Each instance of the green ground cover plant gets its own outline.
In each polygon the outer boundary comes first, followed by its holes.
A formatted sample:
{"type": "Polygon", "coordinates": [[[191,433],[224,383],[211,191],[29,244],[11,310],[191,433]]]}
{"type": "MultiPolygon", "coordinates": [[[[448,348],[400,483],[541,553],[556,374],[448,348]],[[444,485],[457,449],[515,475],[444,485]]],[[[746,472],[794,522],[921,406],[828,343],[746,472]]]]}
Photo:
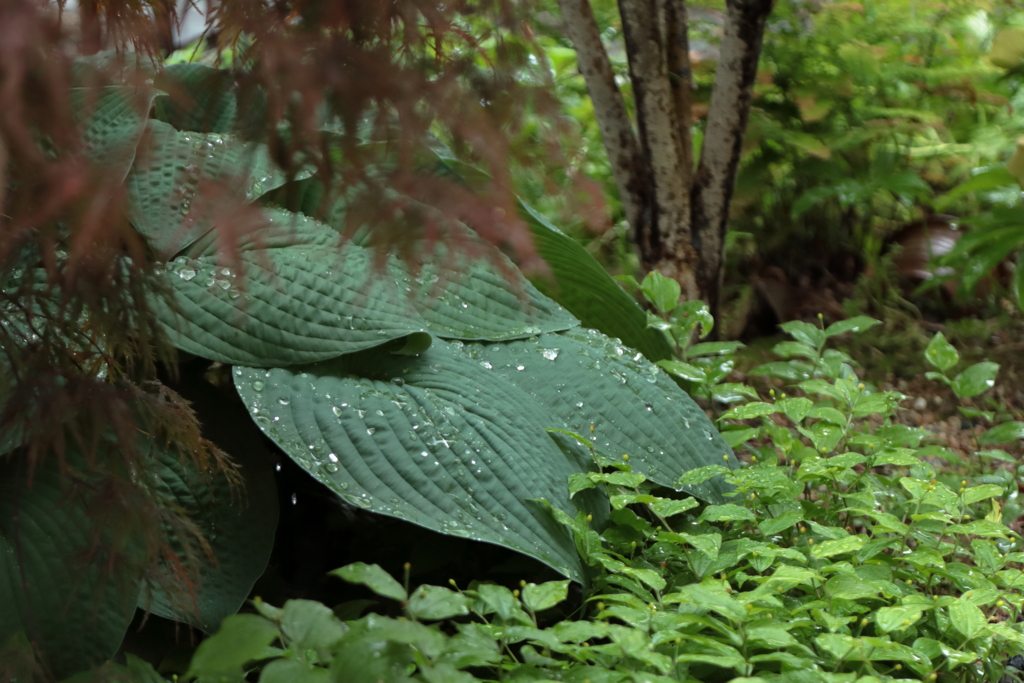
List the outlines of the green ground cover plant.
{"type": "MultiPolygon", "coordinates": [[[[412,586],[375,566],[359,563],[332,572],[340,579],[366,586],[377,598],[333,607],[295,599],[278,608],[256,600],[254,613],[231,617],[197,651],[185,676],[201,681],[240,680],[250,671],[261,680],[434,681],[700,681],[767,682],[993,681],[1008,673],[1007,657],[1024,651],[1024,631],[1016,620],[1024,603],[1021,540],[1007,525],[1007,501],[1019,475],[1011,465],[1001,483],[993,483],[989,464],[1013,459],[989,447],[1019,438],[1021,423],[997,424],[980,436],[976,456],[966,460],[924,441],[927,432],[894,422],[903,394],[876,390],[829,340],[878,323],[864,316],[828,326],[794,322],[785,327],[792,339],[775,347],[781,360],[760,367],[753,375],[781,378],[784,385],[760,400],[738,402],[719,418],[726,440],[744,452],[740,467],[727,461],[688,472],[676,484],[689,486],[720,474],[735,490],[729,502],[709,504],[654,484],[632,467],[630,453],[612,459],[592,451],[597,470],[575,475],[568,481],[570,496],[597,488],[605,491],[613,509],[606,521],[548,506],[553,518],[571,531],[586,572],[582,595],[570,595],[568,580],[514,585],[412,586]]],[[[975,397],[992,387],[999,367],[984,361],[953,374],[959,355],[939,334],[924,353],[937,381],[947,382],[960,397],[975,397]]]]}

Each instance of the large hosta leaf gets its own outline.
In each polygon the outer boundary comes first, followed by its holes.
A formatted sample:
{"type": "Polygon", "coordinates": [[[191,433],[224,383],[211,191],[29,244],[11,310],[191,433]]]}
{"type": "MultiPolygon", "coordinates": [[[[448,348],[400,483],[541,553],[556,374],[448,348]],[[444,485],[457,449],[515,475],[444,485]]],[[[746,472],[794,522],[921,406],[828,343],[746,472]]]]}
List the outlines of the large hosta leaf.
{"type": "Polygon", "coordinates": [[[156,115],[158,119],[170,124],[179,131],[192,131],[202,133],[230,133],[234,126],[238,105],[231,72],[196,63],[181,63],[167,66],[158,79],[159,86],[169,94],[156,102],[156,115]]]}
{"type": "MultiPolygon", "coordinates": [[[[222,433],[212,436],[214,442],[226,449],[239,469],[240,481],[233,485],[223,473],[207,477],[201,476],[190,464],[183,464],[176,455],[159,455],[161,481],[158,490],[167,499],[170,506],[180,510],[197,526],[210,545],[215,562],[203,561],[195,596],[184,595],[172,600],[160,589],[139,596],[139,606],[161,616],[187,622],[211,633],[224,618],[238,611],[267,564],[273,545],[278,515],[276,486],[268,459],[265,455],[257,433],[236,421],[220,420],[218,424],[204,426],[204,431],[211,429],[222,433]]],[[[207,410],[202,414],[215,415],[207,410]]]]}
{"type": "Polygon", "coordinates": [[[7,456],[0,461],[0,644],[22,629],[36,645],[46,663],[57,675],[66,675],[97,664],[112,656],[120,644],[135,609],[139,577],[116,562],[106,565],[110,558],[103,552],[90,554],[96,547],[98,530],[92,526],[90,511],[100,502],[93,488],[87,485],[72,486],[72,478],[60,475],[54,458],[35,471],[30,484],[23,458],[7,456]]]}
{"type": "MultiPolygon", "coordinates": [[[[488,344],[437,343],[419,357],[396,356],[381,348],[294,370],[236,369],[236,384],[259,426],[303,467],[355,505],[404,518],[444,533],[465,535],[515,548],[575,577],[560,535],[551,535],[526,499],[543,498],[566,510],[567,475],[587,468],[586,456],[562,455],[544,435],[548,427],[590,436],[596,449],[614,458],[628,452],[632,464],[656,481],[672,486],[686,470],[719,463],[731,452],[701,410],[660,369],[602,335],[585,329],[520,341],[488,344]]],[[[727,490],[716,480],[689,490],[707,500],[722,502],[727,490]]]]}
{"type": "MultiPolygon", "coordinates": [[[[594,330],[578,329],[502,344],[467,344],[466,352],[488,370],[528,392],[543,408],[549,426],[567,429],[590,439],[594,448],[613,459],[628,453],[630,465],[657,483],[672,487],[684,472],[711,464],[739,466],[731,450],[700,407],[665,373],[634,350],[594,330]]],[[[731,490],[718,478],[697,486],[685,487],[686,492],[707,501],[721,503],[731,490]]]]}
{"type": "Polygon", "coordinates": [[[505,258],[494,252],[489,258],[449,258],[439,243],[432,255],[445,265],[444,279],[432,263],[424,263],[415,277],[398,258],[387,259],[385,268],[375,267],[373,251],[350,243],[341,246],[339,233],[303,215],[267,210],[272,227],[254,233],[240,247],[243,272],[235,273],[220,266],[214,241],[197,244],[188,257],[177,258],[167,272],[179,316],[166,306],[162,318],[179,349],[215,360],[236,364],[270,367],[314,362],[376,346],[397,338],[429,333],[461,339],[512,339],[574,326],[577,320],[525,282],[510,283],[504,271],[515,272],[510,263],[498,269],[492,259],[505,258]]]}
{"type": "Polygon", "coordinates": [[[260,428],[309,473],[353,505],[405,519],[446,534],[468,537],[509,547],[543,561],[568,576],[581,579],[581,569],[570,534],[529,498],[542,498],[575,515],[566,484],[570,473],[583,471],[586,464],[562,452],[544,430],[548,420],[532,396],[489,372],[460,350],[461,344],[438,342],[419,357],[399,356],[379,348],[303,368],[266,370],[236,367],[236,385],[260,428]]]}
{"type": "MultiPolygon", "coordinates": [[[[180,132],[164,122],[152,120],[147,123],[147,134],[127,181],[129,197],[129,217],[136,228],[159,253],[172,255],[209,230],[212,225],[212,217],[208,211],[200,212],[193,204],[204,181],[221,181],[236,189],[240,197],[250,201],[283,184],[288,177],[271,159],[265,145],[245,142],[226,135],[211,133],[180,132]]],[[[298,177],[305,177],[312,171],[302,170],[298,177]]]]}
{"type": "Polygon", "coordinates": [[[674,357],[672,350],[662,332],[647,326],[647,316],[634,299],[616,283],[586,249],[573,239],[559,230],[542,215],[520,200],[520,210],[533,234],[535,247],[550,267],[557,287],[552,296],[581,320],[582,325],[599,330],[610,336],[620,338],[626,344],[638,350],[651,362],[674,357]]]}
{"type": "MultiPolygon", "coordinates": [[[[648,327],[646,314],[633,297],[624,291],[588,251],[574,239],[560,230],[544,216],[520,199],[518,203],[521,216],[532,232],[535,248],[549,266],[553,277],[551,291],[543,290],[581,320],[582,325],[621,339],[627,345],[637,349],[650,360],[655,361],[674,357],[671,347],[662,332],[648,327]]],[[[438,147],[434,151],[438,159],[438,172],[460,180],[479,190],[486,188],[491,182],[490,176],[481,170],[460,160],[448,150],[438,147]]]]}
{"type": "Polygon", "coordinates": [[[158,92],[151,88],[140,88],[128,86],[111,86],[99,88],[78,87],[71,89],[71,106],[82,126],[86,153],[92,162],[103,167],[106,172],[119,179],[125,177],[132,165],[138,145],[144,133],[149,109],[158,92]]]}

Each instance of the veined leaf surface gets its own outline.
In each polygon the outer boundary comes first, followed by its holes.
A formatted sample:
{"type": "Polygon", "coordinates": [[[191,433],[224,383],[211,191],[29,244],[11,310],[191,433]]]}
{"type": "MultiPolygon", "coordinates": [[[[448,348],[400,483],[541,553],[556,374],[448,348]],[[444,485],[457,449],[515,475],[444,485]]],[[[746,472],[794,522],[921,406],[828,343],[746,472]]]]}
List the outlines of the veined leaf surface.
{"type": "MultiPolygon", "coordinates": [[[[283,184],[288,178],[271,159],[265,145],[245,142],[231,136],[214,133],[179,132],[170,125],[159,120],[150,120],[147,125],[147,134],[127,181],[129,201],[129,217],[135,227],[160,254],[174,254],[212,228],[212,217],[194,206],[201,184],[207,181],[222,181],[237,190],[241,198],[250,201],[283,184]]],[[[306,177],[312,173],[306,168],[297,177],[306,177]]]]}
{"type": "Polygon", "coordinates": [[[635,348],[652,362],[674,357],[672,350],[662,332],[647,326],[647,316],[634,299],[619,286],[593,257],[576,241],[556,228],[549,220],[520,200],[520,209],[534,236],[536,249],[549,265],[555,277],[558,288],[556,299],[581,320],[584,326],[596,329],[610,336],[622,339],[627,345],[635,348]]]}
{"type": "Polygon", "coordinates": [[[24,457],[7,457],[0,460],[0,643],[5,643],[16,632],[23,629],[29,640],[35,643],[44,662],[58,675],[67,675],[100,663],[116,653],[134,613],[139,577],[124,559],[112,562],[114,570],[102,569],[110,558],[95,530],[90,510],[97,502],[89,485],[72,485],[72,477],[60,474],[54,456],[36,468],[30,484],[24,457]]]}
{"type": "Polygon", "coordinates": [[[414,277],[407,265],[392,256],[383,268],[375,267],[373,250],[341,241],[339,233],[303,215],[267,210],[270,228],[253,233],[239,246],[243,270],[239,274],[221,266],[212,240],[204,240],[169,266],[168,275],[179,316],[168,306],[162,306],[162,320],[179,348],[203,357],[234,364],[269,367],[315,362],[383,344],[397,338],[428,334],[461,339],[509,339],[573,327],[578,322],[562,308],[539,293],[523,279],[518,287],[486,258],[448,258],[438,243],[432,255],[446,266],[443,280],[432,263],[425,263],[414,277]]]}
{"type": "MultiPolygon", "coordinates": [[[[170,506],[181,509],[203,534],[214,556],[211,563],[198,548],[198,558],[201,562],[199,580],[192,603],[188,594],[173,600],[160,589],[139,596],[139,606],[159,616],[189,623],[211,633],[226,616],[236,613],[265,569],[273,546],[278,517],[277,491],[269,460],[262,451],[258,434],[251,430],[239,429],[237,421],[221,420],[219,425],[206,424],[204,428],[221,434],[212,434],[214,442],[228,451],[239,470],[239,480],[234,486],[223,472],[204,477],[172,453],[158,453],[160,482],[156,490],[166,498],[170,506]]],[[[190,399],[210,402],[215,400],[207,393],[190,399]]],[[[180,556],[184,550],[176,545],[175,550],[180,556]]],[[[208,408],[203,414],[212,414],[208,408]]]]}
{"type": "MultiPolygon", "coordinates": [[[[513,384],[528,392],[543,408],[549,425],[587,436],[595,449],[614,460],[628,454],[630,465],[656,483],[672,487],[684,472],[708,465],[739,465],[731,450],[703,411],[670,377],[636,351],[594,330],[580,328],[504,344],[475,344],[466,346],[466,351],[513,384]]],[[[706,501],[722,504],[731,489],[717,478],[699,485],[684,487],[687,492],[706,501]]]]}
{"type": "Polygon", "coordinates": [[[124,178],[131,167],[146,126],[146,117],[153,101],[160,92],[150,88],[142,88],[127,86],[110,86],[99,88],[76,87],[71,89],[71,106],[83,126],[83,139],[88,158],[116,178],[124,178]]]}
{"type": "Polygon", "coordinates": [[[584,471],[586,465],[563,453],[545,431],[547,418],[532,396],[485,369],[461,350],[461,344],[438,342],[420,356],[403,356],[378,348],[302,368],[274,369],[236,368],[235,384],[260,428],[309,473],[354,506],[401,518],[445,534],[467,537],[509,547],[542,561],[566,575],[580,580],[582,571],[570,533],[528,498],[542,498],[575,515],[566,484],[571,473],[584,471]]]}
{"type": "Polygon", "coordinates": [[[159,85],[169,94],[156,102],[156,118],[170,124],[180,131],[193,131],[201,133],[230,133],[234,127],[238,106],[231,72],[196,63],[178,63],[166,67],[158,78],[159,85]]]}

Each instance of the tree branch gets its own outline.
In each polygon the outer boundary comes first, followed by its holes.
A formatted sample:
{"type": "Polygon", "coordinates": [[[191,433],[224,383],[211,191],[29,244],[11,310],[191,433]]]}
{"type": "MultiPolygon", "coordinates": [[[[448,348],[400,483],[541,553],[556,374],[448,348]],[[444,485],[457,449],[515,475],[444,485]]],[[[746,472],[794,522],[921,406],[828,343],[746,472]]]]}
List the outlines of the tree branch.
{"type": "Polygon", "coordinates": [[[585,80],[589,94],[594,104],[595,113],[628,222],[634,229],[642,223],[646,180],[639,147],[621,93],[616,84],[610,61],[601,39],[599,29],[588,0],[558,0],[567,32],[576,50],[579,69],[585,80]]]}
{"type": "Polygon", "coordinates": [[[697,276],[701,291],[705,292],[713,314],[717,317],[720,301],[728,211],[740,159],[743,139],[748,117],[766,20],[775,0],[727,0],[727,12],[701,154],[692,189],[692,238],[694,248],[705,256],[700,263],[697,276]],[[711,254],[717,254],[719,258],[707,258],[711,254]]]}

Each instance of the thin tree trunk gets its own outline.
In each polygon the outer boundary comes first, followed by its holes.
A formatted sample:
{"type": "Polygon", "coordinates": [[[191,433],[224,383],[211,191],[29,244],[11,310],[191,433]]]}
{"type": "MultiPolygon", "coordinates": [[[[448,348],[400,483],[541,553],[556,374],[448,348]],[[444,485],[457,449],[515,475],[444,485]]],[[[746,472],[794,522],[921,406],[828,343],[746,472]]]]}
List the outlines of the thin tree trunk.
{"type": "Polygon", "coordinates": [[[668,63],[670,83],[674,97],[681,145],[681,181],[684,187],[691,187],[693,172],[692,111],[692,98],[693,84],[692,69],[689,56],[688,19],[686,0],[667,0],[667,19],[668,63]]]}
{"type": "Polygon", "coordinates": [[[643,223],[647,191],[646,172],[637,141],[621,92],[615,82],[613,70],[600,36],[600,32],[588,0],[558,0],[567,32],[577,52],[577,61],[593,103],[597,120],[628,223],[635,228],[643,223]]]}
{"type": "Polygon", "coordinates": [[[656,270],[679,281],[685,298],[698,298],[700,294],[695,277],[697,255],[692,249],[690,237],[690,188],[682,182],[684,171],[683,153],[675,94],[669,78],[669,25],[665,2],[661,0],[620,0],[619,5],[636,106],[642,155],[650,171],[650,219],[639,226],[634,226],[634,237],[642,264],[646,270],[656,270]]]}
{"type": "Polygon", "coordinates": [[[727,13],[699,163],[692,187],[692,230],[693,246],[702,255],[696,275],[698,284],[716,319],[720,312],[729,203],[733,192],[749,113],[766,20],[771,11],[774,0],[727,0],[727,13]]]}
{"type": "Polygon", "coordinates": [[[635,101],[639,142],[635,138],[588,0],[559,0],[569,37],[576,47],[580,69],[586,82],[643,267],[677,279],[686,298],[706,300],[716,318],[719,314],[724,264],[724,251],[729,205],[739,164],[765,25],[775,0],[726,0],[726,17],[699,165],[694,169],[691,129],[692,77],[689,59],[687,0],[618,0],[635,101]]]}

